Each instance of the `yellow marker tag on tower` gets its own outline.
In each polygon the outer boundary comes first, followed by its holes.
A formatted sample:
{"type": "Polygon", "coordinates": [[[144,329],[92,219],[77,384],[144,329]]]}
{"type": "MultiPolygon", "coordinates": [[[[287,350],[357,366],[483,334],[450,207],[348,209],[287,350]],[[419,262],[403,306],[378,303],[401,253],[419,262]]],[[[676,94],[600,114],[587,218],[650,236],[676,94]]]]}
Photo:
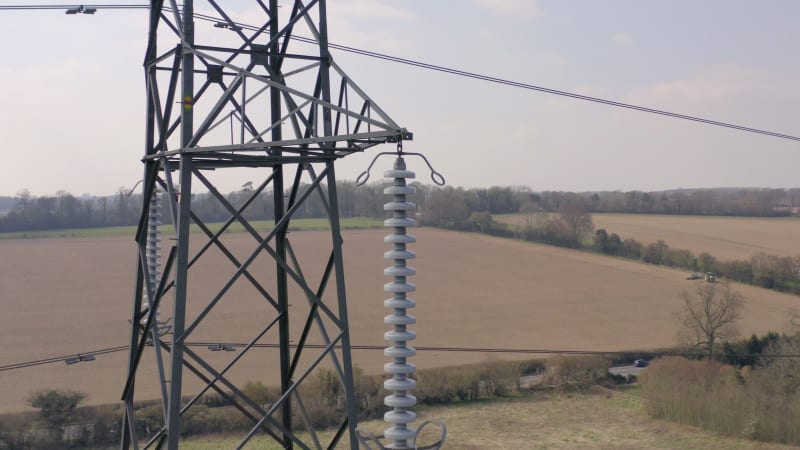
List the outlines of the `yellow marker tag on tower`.
{"type": "Polygon", "coordinates": [[[193,101],[191,96],[184,96],[183,102],[184,110],[188,111],[192,109],[193,101]]]}

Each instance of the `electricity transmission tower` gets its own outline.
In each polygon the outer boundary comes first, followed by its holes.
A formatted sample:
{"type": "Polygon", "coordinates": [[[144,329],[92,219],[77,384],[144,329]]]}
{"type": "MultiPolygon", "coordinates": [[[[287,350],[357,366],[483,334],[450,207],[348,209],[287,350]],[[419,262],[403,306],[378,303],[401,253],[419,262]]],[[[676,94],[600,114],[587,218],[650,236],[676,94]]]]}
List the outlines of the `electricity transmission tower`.
{"type": "Polygon", "coordinates": [[[147,117],[144,163],[144,203],[137,233],[138,261],[131,325],[129,366],[123,396],[125,413],[121,448],[178,448],[181,418],[206,392],[215,393],[253,423],[239,443],[241,449],[258,432],[272,437],[285,448],[334,448],[346,434],[353,449],[357,448],[355,402],[335,170],[335,160],[380,144],[411,139],[411,134],[399,126],[358,87],[332,59],[329,50],[325,0],[284,1],[280,9],[277,0],[254,0],[243,17],[258,27],[243,26],[216,0],[193,1],[151,0],[145,65],[147,117]],[[187,345],[222,303],[231,302],[233,286],[243,286],[256,294],[269,317],[225,367],[215,366],[194,347],[187,345]],[[328,262],[314,275],[299,259],[286,233],[294,216],[312,196],[324,203],[330,228],[330,246],[324,250],[328,262]],[[302,385],[325,365],[333,367],[346,401],[336,436],[325,442],[314,430],[303,402],[302,385]],[[236,385],[229,371],[244,357],[260,357],[249,352],[256,343],[277,342],[280,392],[273,404],[259,404],[236,385]],[[142,357],[155,357],[164,426],[142,437],[135,416],[135,387],[153,374],[140,370],[142,357]],[[194,289],[195,270],[213,250],[227,262],[218,270],[231,276],[215,290],[194,289]],[[212,230],[198,214],[192,193],[205,190],[230,217],[221,228],[212,230]],[[244,182],[251,188],[242,202],[231,202],[222,194],[215,176],[238,176],[242,168],[250,169],[244,182]],[[259,230],[248,218],[248,207],[270,195],[275,226],[259,230]],[[225,230],[238,223],[252,239],[252,250],[238,256],[226,242],[225,230]],[[158,221],[161,198],[174,228],[162,270],[158,221]],[[195,24],[196,5],[221,20],[195,24]],[[199,379],[203,388],[196,392],[187,392],[187,377],[199,379]],[[158,313],[171,319],[171,335],[159,326],[158,313]],[[299,319],[303,326],[289,327],[292,317],[299,319]],[[192,234],[190,224],[202,232],[192,234]],[[307,346],[312,340],[323,345],[307,346]],[[271,269],[263,270],[265,260],[271,269]]]}

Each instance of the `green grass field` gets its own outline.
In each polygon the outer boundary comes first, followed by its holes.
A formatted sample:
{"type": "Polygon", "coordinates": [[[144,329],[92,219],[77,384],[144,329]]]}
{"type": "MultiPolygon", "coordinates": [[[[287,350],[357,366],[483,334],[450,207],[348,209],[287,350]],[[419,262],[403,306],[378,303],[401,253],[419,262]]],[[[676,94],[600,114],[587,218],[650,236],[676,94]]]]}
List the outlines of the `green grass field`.
{"type": "MultiPolygon", "coordinates": [[[[27,231],[0,233],[0,239],[52,238],[64,238],[85,237],[89,238],[104,237],[135,236],[136,226],[121,226],[119,227],[91,228],[33,231],[27,231]]],[[[314,230],[326,230],[330,228],[326,218],[311,218],[309,219],[296,219],[291,222],[290,229],[307,231],[314,230]]],[[[382,227],[382,220],[370,218],[355,217],[341,219],[341,226],[345,229],[361,229],[382,227]]],[[[256,229],[262,231],[272,229],[272,221],[262,220],[249,222],[256,229]]],[[[229,226],[226,232],[236,233],[245,231],[240,223],[236,222],[229,226]]],[[[207,226],[214,232],[218,231],[223,223],[208,223],[207,226]]],[[[201,229],[196,225],[192,225],[192,233],[200,233],[201,229]]],[[[167,234],[170,230],[171,226],[165,226],[162,231],[167,234]]]]}
{"type": "MultiPolygon", "coordinates": [[[[647,416],[642,403],[635,394],[616,394],[601,388],[595,388],[588,394],[559,396],[543,393],[534,393],[512,398],[431,408],[417,407],[418,419],[412,426],[418,426],[424,419],[437,418],[446,424],[448,432],[444,449],[459,450],[533,449],[585,449],[589,448],[642,449],[754,449],[773,450],[793,448],[788,446],[723,437],[695,428],[652,419],[647,416]]],[[[210,437],[187,439],[181,447],[188,450],[212,450],[233,448],[241,441],[238,437],[210,437]]],[[[257,437],[248,443],[246,449],[277,450],[282,448],[269,438],[257,437]]],[[[385,423],[379,420],[363,422],[360,427],[378,435],[385,427],[385,423]]],[[[421,437],[422,445],[436,440],[432,426],[421,437]]],[[[320,433],[322,439],[331,437],[332,431],[320,433]]],[[[345,441],[338,448],[349,448],[345,441]]]]}

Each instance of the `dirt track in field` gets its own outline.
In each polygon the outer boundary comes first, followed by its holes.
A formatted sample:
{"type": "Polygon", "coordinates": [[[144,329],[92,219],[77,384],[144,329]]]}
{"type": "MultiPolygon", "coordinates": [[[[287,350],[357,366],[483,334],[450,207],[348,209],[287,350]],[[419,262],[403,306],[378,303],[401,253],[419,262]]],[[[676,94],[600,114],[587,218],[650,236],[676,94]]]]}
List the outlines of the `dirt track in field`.
{"type": "MultiPolygon", "coordinates": [[[[693,286],[683,272],[580,252],[473,234],[424,229],[414,230],[419,242],[412,245],[419,258],[410,264],[417,268],[415,299],[419,306],[411,312],[418,317],[416,346],[483,347],[612,350],[647,348],[672,345],[675,329],[673,315],[679,308],[678,293],[693,286]]],[[[135,248],[130,238],[75,239],[0,240],[0,299],[4,308],[0,320],[0,366],[126,344],[134,289],[135,248]]],[[[61,387],[89,392],[89,403],[112,403],[119,400],[126,370],[127,352],[98,356],[96,361],[68,366],[60,363],[0,372],[0,412],[24,409],[28,393],[36,388],[61,387]]],[[[382,269],[390,264],[383,259],[385,230],[345,231],[345,264],[352,343],[383,346],[384,297],[382,269]]],[[[246,342],[275,316],[248,282],[241,278],[187,342],[246,342]]],[[[741,329],[745,334],[778,330],[784,325],[788,308],[799,303],[796,297],[746,286],[737,286],[748,300],[741,329]]],[[[218,250],[213,250],[191,269],[190,318],[197,314],[220,289],[234,269],[218,250]]],[[[290,235],[303,269],[315,289],[328,256],[329,236],[326,232],[295,232],[290,235]]],[[[259,380],[277,386],[277,351],[269,349],[254,349],[230,372],[234,381],[259,380]]],[[[420,368],[486,361],[486,354],[422,352],[412,360],[420,368]]],[[[154,398],[157,394],[152,354],[146,354],[137,386],[137,398],[154,398]]],[[[354,350],[354,363],[371,373],[379,373],[386,360],[381,351],[354,350]]],[[[256,242],[244,233],[224,236],[224,242],[239,259],[244,261],[256,242]]],[[[297,288],[292,288],[292,333],[296,340],[303,323],[306,300],[297,288]]],[[[219,367],[238,353],[212,353],[202,346],[192,349],[219,367]]],[[[275,271],[259,257],[251,273],[270,281],[275,271]]],[[[260,342],[277,342],[277,334],[273,329],[260,342]]],[[[273,282],[264,280],[264,288],[274,293],[273,282]]],[[[184,375],[192,387],[198,386],[191,375],[184,375]]],[[[311,341],[322,342],[318,332],[311,341]]],[[[162,311],[171,311],[171,302],[162,311]]]]}

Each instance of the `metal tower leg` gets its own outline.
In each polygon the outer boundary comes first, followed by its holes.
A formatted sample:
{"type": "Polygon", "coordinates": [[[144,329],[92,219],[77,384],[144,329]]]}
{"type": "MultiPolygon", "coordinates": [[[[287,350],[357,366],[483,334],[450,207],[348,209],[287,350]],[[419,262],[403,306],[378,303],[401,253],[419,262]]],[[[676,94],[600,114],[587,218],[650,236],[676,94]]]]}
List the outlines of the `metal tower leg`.
{"type": "Polygon", "coordinates": [[[342,331],[342,364],[343,368],[342,381],[344,388],[346,404],[346,415],[347,427],[352,449],[358,449],[358,441],[356,431],[358,407],[355,396],[352,361],[350,349],[350,339],[344,271],[341,229],[339,221],[337,189],[333,163],[329,161],[327,173],[328,198],[330,203],[330,212],[331,232],[336,279],[338,308],[342,331]]]}

